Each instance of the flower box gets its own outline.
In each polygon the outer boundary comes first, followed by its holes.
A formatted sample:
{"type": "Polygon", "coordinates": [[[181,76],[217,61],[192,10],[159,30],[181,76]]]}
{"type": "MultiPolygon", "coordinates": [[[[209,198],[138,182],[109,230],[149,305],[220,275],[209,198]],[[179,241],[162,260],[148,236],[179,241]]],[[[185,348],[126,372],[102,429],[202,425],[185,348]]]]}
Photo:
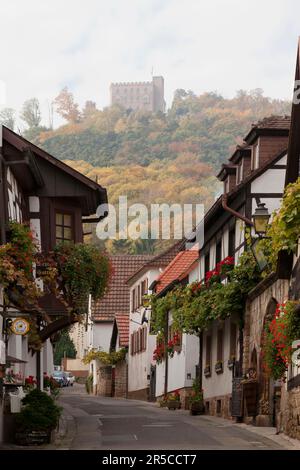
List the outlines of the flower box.
{"type": "Polygon", "coordinates": [[[223,362],[219,361],[215,364],[215,371],[218,375],[219,374],[223,373],[223,362]]]}
{"type": "Polygon", "coordinates": [[[204,376],[206,377],[210,377],[211,375],[211,368],[209,365],[205,367],[204,370],[204,376]]]}
{"type": "Polygon", "coordinates": [[[171,410],[180,409],[181,407],[181,402],[178,400],[168,400],[167,402],[167,406],[169,410],[171,410]]]}

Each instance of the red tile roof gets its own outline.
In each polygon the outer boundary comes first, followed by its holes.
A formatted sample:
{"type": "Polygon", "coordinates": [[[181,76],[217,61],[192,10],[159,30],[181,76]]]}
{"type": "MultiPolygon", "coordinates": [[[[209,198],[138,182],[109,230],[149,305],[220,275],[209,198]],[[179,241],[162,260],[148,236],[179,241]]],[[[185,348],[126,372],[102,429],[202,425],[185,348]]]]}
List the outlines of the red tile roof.
{"type": "Polygon", "coordinates": [[[109,321],[113,322],[116,312],[129,313],[130,307],[130,298],[129,287],[126,283],[126,280],[138,269],[151,259],[154,256],[148,255],[112,255],[110,258],[113,271],[107,292],[101,300],[92,303],[92,317],[94,321],[109,321]]]}
{"type": "Polygon", "coordinates": [[[115,315],[115,319],[119,336],[119,346],[122,347],[128,347],[129,345],[129,314],[125,313],[116,313],[115,315]]]}
{"type": "Polygon", "coordinates": [[[162,274],[158,278],[155,290],[158,295],[161,292],[173,282],[175,281],[184,279],[189,273],[193,268],[199,256],[198,250],[189,250],[185,251],[180,251],[177,255],[166,268],[162,274]]]}
{"type": "Polygon", "coordinates": [[[128,285],[132,284],[142,273],[152,268],[165,268],[174,258],[180,250],[184,249],[184,246],[187,240],[183,239],[178,241],[169,248],[163,252],[153,257],[147,262],[143,265],[127,279],[128,285]]]}

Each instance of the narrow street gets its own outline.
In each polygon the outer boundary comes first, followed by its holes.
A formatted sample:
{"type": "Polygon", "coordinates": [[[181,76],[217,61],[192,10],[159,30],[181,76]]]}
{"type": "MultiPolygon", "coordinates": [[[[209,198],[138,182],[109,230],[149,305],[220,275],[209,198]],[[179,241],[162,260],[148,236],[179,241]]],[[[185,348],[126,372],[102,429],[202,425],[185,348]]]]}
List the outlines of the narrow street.
{"type": "MultiPolygon", "coordinates": [[[[63,439],[60,449],[104,449],[143,450],[192,449],[223,450],[227,449],[238,450],[254,450],[281,449],[288,448],[288,442],[278,435],[271,439],[252,431],[255,429],[241,425],[236,425],[226,420],[205,416],[190,416],[186,410],[170,411],[153,404],[140,401],[91,396],[87,395],[83,386],[75,384],[72,388],[63,389],[60,399],[69,428],[67,442],[63,439]]],[[[270,432],[275,435],[274,429],[268,428],[264,433],[270,432]]]]}

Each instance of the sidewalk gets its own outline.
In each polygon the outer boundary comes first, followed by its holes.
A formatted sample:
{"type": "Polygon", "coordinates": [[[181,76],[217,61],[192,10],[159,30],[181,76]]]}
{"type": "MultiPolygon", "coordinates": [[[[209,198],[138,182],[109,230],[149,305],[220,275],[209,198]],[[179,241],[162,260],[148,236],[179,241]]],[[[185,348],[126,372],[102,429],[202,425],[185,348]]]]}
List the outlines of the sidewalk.
{"type": "Polygon", "coordinates": [[[284,448],[288,450],[300,450],[300,441],[296,439],[293,439],[286,435],[282,433],[276,435],[276,428],[272,427],[261,427],[250,425],[243,423],[233,423],[232,421],[225,419],[206,415],[201,416],[197,417],[202,420],[206,420],[211,422],[215,425],[225,427],[229,426],[233,426],[237,428],[241,428],[247,431],[257,435],[271,440],[284,448]]]}

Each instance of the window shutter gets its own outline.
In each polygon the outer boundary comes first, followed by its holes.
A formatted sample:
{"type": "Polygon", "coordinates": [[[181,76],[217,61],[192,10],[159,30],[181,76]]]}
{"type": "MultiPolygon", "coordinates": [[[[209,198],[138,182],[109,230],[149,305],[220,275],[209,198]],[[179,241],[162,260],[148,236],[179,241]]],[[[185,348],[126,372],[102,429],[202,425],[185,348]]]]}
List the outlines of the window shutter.
{"type": "Polygon", "coordinates": [[[130,341],[130,352],[132,356],[134,353],[134,336],[135,335],[131,334],[130,341]]]}

